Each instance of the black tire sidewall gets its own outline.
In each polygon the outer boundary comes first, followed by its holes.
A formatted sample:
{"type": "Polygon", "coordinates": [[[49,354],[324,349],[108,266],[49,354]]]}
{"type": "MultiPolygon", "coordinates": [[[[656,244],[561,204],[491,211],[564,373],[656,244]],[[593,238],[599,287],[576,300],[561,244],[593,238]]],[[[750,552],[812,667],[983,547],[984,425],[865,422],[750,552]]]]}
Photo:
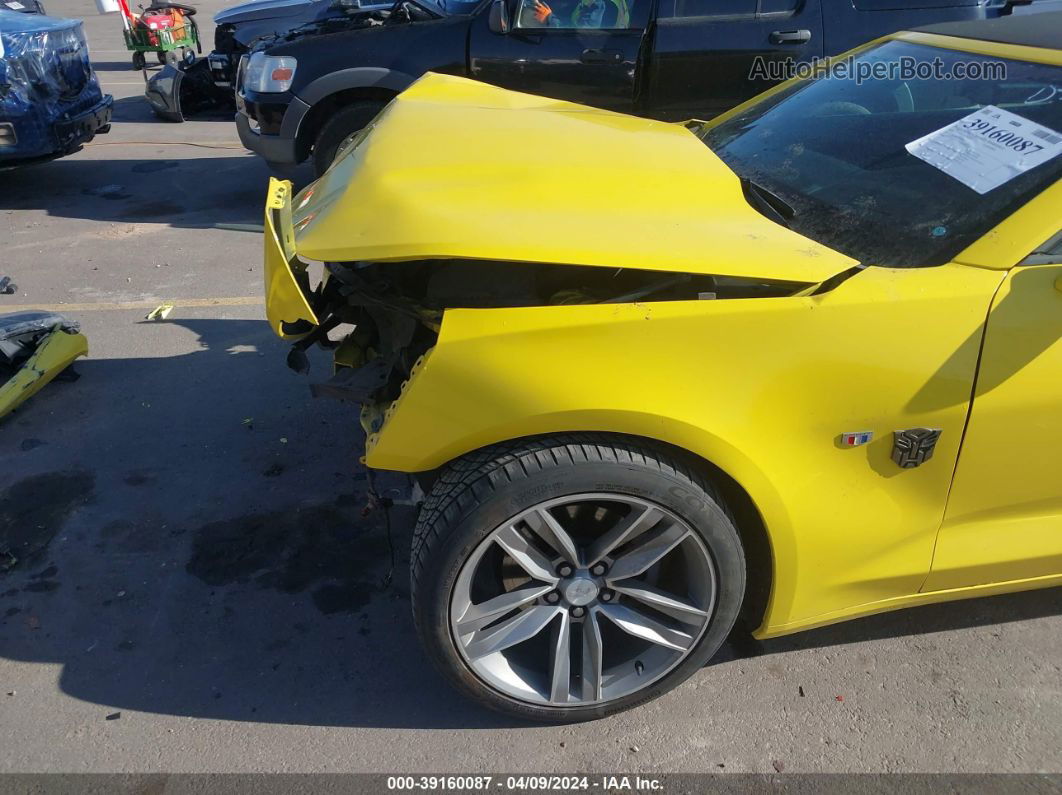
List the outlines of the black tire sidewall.
{"type": "Polygon", "coordinates": [[[339,145],[349,136],[365,127],[379,112],[384,106],[384,102],[372,100],[364,100],[345,107],[335,113],[322,127],[315,140],[312,155],[315,177],[319,178],[332,163],[339,145]]]}
{"type": "Polygon", "coordinates": [[[745,591],[745,558],[733,523],[706,491],[679,474],[631,462],[591,461],[565,464],[542,469],[500,486],[467,510],[437,541],[416,589],[413,607],[417,627],[429,655],[458,689],[496,709],[538,721],[569,722],[600,718],[639,705],[672,689],[700,669],[718,649],[735,623],[745,591]],[[647,688],[606,704],[572,708],[543,708],[506,696],[483,683],[464,663],[449,630],[449,598],[462,567],[473,551],[494,529],[537,502],[583,493],[613,493],[637,497],[661,505],[687,521],[704,541],[712,557],[717,577],[716,605],[711,623],[692,653],[675,668],[647,688]]]}

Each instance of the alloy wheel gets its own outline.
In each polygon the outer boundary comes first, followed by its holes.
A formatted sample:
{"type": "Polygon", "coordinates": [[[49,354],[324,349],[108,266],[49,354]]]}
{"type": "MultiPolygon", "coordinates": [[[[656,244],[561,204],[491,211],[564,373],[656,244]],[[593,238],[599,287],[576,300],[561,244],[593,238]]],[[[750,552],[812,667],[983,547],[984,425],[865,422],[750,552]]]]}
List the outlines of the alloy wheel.
{"type": "Polygon", "coordinates": [[[715,569],[706,545],[687,522],[662,506],[628,495],[591,493],[540,502],[492,530],[466,560],[455,582],[450,603],[450,633],[465,663],[485,684],[506,695],[530,703],[562,708],[594,705],[627,696],[659,680],[692,652],[711,622],[717,589],[715,569]]]}

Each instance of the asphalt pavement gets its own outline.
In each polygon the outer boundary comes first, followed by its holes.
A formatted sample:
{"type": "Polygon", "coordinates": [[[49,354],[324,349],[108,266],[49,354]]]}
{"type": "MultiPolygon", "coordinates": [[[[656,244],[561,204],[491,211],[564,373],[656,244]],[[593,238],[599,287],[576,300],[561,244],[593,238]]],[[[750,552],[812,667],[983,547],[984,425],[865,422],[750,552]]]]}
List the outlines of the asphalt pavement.
{"type": "MultiPolygon", "coordinates": [[[[1062,588],[916,609],[760,643],[735,635],[712,664],[679,689],[643,708],[607,720],[563,728],[526,725],[486,712],[451,692],[423,658],[412,630],[406,573],[411,513],[395,509],[389,534],[380,512],[366,512],[366,475],[357,462],[362,440],[355,411],[339,403],[310,399],[306,379],[285,369],[286,346],[271,335],[263,318],[260,234],[230,227],[259,224],[268,167],[240,146],[230,116],[220,115],[177,124],[155,121],[142,97],[143,78],[129,67],[117,15],[99,16],[85,0],[47,0],[50,12],[83,18],[101,83],[115,98],[114,130],[70,158],[0,176],[0,275],[12,276],[20,292],[0,298],[0,312],[31,306],[63,311],[80,322],[91,346],[74,382],[53,383],[0,426],[0,531],[18,539],[21,559],[0,581],[0,771],[751,772],[803,771],[1062,772],[1062,588]],[[177,305],[165,321],[145,320],[150,309],[165,301],[177,305]]],[[[213,40],[209,18],[220,3],[199,4],[205,46],[213,40]]],[[[313,356],[314,373],[327,372],[327,358],[313,356]]],[[[292,175],[299,185],[310,179],[305,167],[292,175]]]]}

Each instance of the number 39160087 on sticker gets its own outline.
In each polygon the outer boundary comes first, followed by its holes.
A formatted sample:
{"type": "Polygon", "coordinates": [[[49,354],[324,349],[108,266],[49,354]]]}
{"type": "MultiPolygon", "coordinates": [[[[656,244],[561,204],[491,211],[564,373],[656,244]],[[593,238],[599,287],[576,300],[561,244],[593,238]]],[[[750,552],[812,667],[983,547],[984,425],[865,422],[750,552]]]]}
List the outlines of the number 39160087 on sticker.
{"type": "Polygon", "coordinates": [[[1062,134],[998,107],[986,106],[949,125],[907,144],[907,151],[966,185],[980,194],[984,194],[1062,153],[1062,134]]]}

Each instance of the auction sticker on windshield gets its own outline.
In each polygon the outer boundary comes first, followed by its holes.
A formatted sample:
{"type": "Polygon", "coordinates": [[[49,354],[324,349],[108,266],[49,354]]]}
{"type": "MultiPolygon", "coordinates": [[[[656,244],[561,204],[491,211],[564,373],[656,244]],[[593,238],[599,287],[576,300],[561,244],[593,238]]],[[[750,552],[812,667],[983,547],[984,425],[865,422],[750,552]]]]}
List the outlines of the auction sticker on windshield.
{"type": "Polygon", "coordinates": [[[989,105],[949,125],[907,144],[907,151],[966,185],[981,195],[1062,153],[1062,134],[1003,109],[989,105]]]}

